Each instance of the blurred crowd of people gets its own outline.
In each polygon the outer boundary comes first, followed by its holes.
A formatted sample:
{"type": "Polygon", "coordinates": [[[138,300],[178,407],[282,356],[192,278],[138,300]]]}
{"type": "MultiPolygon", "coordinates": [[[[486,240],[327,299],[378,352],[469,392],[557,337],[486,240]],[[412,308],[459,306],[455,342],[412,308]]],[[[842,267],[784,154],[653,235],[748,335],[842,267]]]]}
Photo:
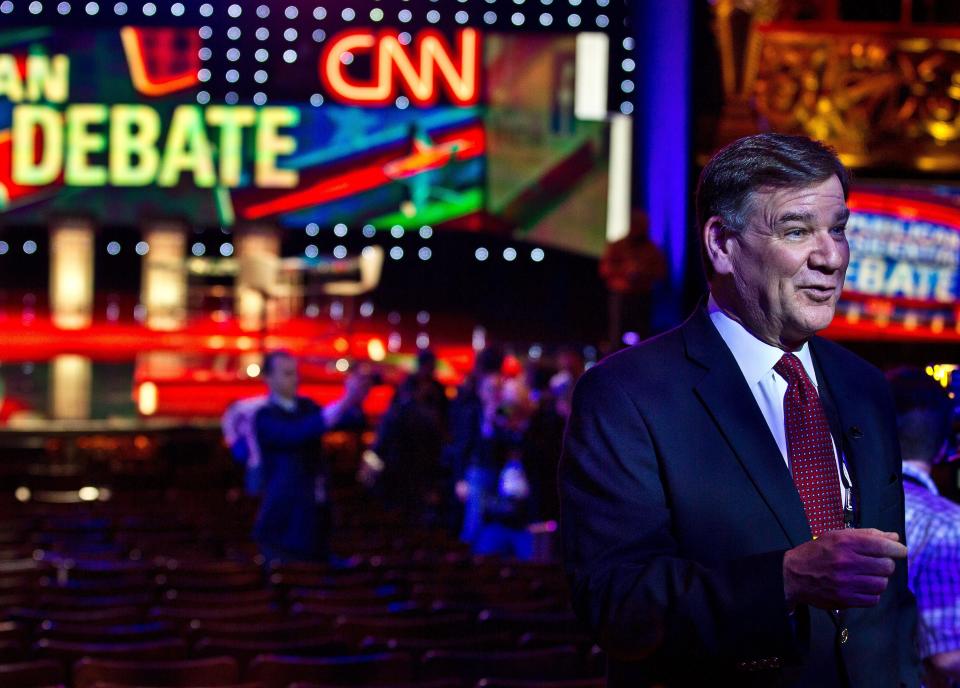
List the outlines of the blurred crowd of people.
{"type": "Polygon", "coordinates": [[[429,350],[419,354],[417,369],[398,388],[393,401],[381,421],[373,450],[382,468],[373,489],[381,495],[387,505],[404,511],[415,521],[456,529],[477,554],[496,553],[523,559],[533,556],[533,542],[528,527],[532,523],[556,521],[558,513],[556,475],[573,384],[583,371],[583,361],[577,352],[565,348],[551,361],[529,359],[525,364],[495,348],[487,348],[477,354],[475,365],[451,399],[435,376],[436,359],[429,350]]]}
{"type": "MultiPolygon", "coordinates": [[[[411,524],[440,527],[456,533],[478,554],[501,554],[527,560],[535,554],[530,525],[540,523],[553,530],[558,516],[557,471],[573,386],[585,367],[577,351],[563,348],[554,358],[522,362],[492,346],[479,352],[473,369],[457,389],[447,388],[436,378],[436,356],[428,349],[419,353],[415,369],[397,386],[391,403],[377,425],[374,443],[364,454],[357,479],[386,507],[404,514],[411,524]]],[[[244,468],[246,491],[262,500],[254,535],[265,557],[272,560],[309,561],[329,558],[330,505],[325,485],[327,470],[319,451],[322,434],[345,425],[359,429],[365,425],[359,408],[374,381],[367,372],[349,375],[343,398],[322,408],[298,393],[298,363],[290,351],[268,353],[262,372],[269,393],[233,403],[222,420],[225,440],[236,462],[244,468]]]]}

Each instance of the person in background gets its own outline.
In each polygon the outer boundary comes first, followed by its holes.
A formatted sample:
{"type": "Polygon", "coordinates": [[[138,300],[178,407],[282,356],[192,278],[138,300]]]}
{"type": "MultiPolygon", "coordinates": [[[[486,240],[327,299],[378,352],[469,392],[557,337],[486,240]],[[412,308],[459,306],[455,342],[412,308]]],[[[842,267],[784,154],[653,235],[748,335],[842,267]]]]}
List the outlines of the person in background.
{"type": "Polygon", "coordinates": [[[424,350],[417,355],[417,369],[399,385],[390,406],[381,420],[375,451],[385,467],[379,480],[387,507],[404,511],[413,521],[425,522],[434,518],[441,499],[441,454],[447,426],[448,404],[444,387],[435,377],[436,357],[432,351],[424,350]]]}
{"type": "Polygon", "coordinates": [[[951,403],[944,389],[920,369],[902,368],[888,374],[897,414],[897,426],[903,463],[909,584],[917,600],[919,616],[918,642],[920,655],[924,662],[924,684],[930,688],[960,684],[960,506],[939,495],[937,487],[931,478],[931,469],[951,453],[951,403]]]}
{"type": "Polygon", "coordinates": [[[258,496],[262,489],[262,480],[260,452],[254,433],[253,420],[257,411],[269,401],[268,395],[259,395],[254,397],[238,400],[230,404],[221,419],[221,428],[225,442],[235,462],[244,468],[244,487],[249,496],[258,496]]]}
{"type": "Polygon", "coordinates": [[[483,409],[478,447],[470,467],[471,478],[466,495],[464,541],[470,543],[475,554],[486,555],[494,554],[528,560],[532,555],[532,538],[526,529],[531,517],[531,490],[523,463],[522,442],[528,425],[530,405],[526,396],[526,384],[517,377],[485,376],[480,389],[480,397],[483,409]]]}
{"type": "Polygon", "coordinates": [[[557,356],[557,372],[550,378],[549,385],[550,390],[556,401],[558,412],[566,419],[569,415],[574,386],[584,371],[584,363],[582,355],[572,347],[565,347],[560,349],[557,356]]]}
{"type": "Polygon", "coordinates": [[[550,386],[551,370],[541,365],[533,365],[528,370],[528,381],[532,409],[523,438],[523,464],[530,484],[531,519],[540,522],[559,519],[559,510],[557,474],[561,452],[565,418],[558,409],[558,399],[550,386]]]}
{"type": "Polygon", "coordinates": [[[370,379],[356,373],[347,377],[343,397],[321,408],[309,398],[298,395],[299,377],[297,359],[289,351],[273,351],[265,357],[262,373],[269,391],[267,402],[258,409],[254,417],[254,434],[260,453],[262,480],[262,502],[254,527],[253,536],[266,560],[322,562],[329,559],[329,535],[331,519],[326,470],[320,455],[320,441],[323,434],[356,413],[370,388],[370,379]]]}
{"type": "Polygon", "coordinates": [[[481,430],[483,414],[483,404],[480,397],[480,390],[487,378],[499,378],[505,355],[497,347],[489,347],[478,352],[473,369],[460,386],[449,408],[448,441],[443,450],[443,464],[448,476],[449,490],[453,497],[449,515],[451,531],[460,533],[461,538],[469,543],[479,523],[475,510],[468,513],[467,496],[471,480],[480,482],[482,474],[473,468],[481,448],[481,430]]]}

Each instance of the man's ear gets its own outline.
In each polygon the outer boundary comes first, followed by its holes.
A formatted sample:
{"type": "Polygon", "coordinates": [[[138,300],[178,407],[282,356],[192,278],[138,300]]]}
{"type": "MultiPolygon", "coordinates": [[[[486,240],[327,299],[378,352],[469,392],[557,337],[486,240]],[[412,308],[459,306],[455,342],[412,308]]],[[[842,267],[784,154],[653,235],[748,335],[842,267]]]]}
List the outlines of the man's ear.
{"type": "Polygon", "coordinates": [[[706,253],[715,273],[719,275],[732,273],[733,267],[731,253],[733,247],[734,235],[719,216],[711,216],[702,228],[704,245],[706,249],[706,253]]]}

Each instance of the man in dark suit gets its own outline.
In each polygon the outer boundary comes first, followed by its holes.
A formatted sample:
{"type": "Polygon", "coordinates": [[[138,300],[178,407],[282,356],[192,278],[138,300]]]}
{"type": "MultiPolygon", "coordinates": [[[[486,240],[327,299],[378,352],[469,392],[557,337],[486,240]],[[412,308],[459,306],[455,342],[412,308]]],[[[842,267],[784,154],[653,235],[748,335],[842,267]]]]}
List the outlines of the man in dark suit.
{"type": "Polygon", "coordinates": [[[586,373],[576,388],[561,467],[562,530],[575,607],[608,653],[610,686],[789,686],[875,688],[918,685],[918,666],[913,641],[916,611],[906,583],[903,496],[894,409],[881,371],[836,345],[814,335],[832,320],[850,257],[846,237],[848,173],[830,149],[803,137],[760,135],[739,140],[718,153],[704,168],[697,191],[698,224],[710,295],[681,327],[610,357],[586,373]]]}
{"type": "Polygon", "coordinates": [[[254,415],[253,430],[261,465],[262,500],[252,534],[266,560],[288,562],[294,561],[321,562],[330,561],[329,542],[331,515],[327,481],[327,469],[320,458],[320,440],[327,431],[363,415],[360,407],[370,388],[370,376],[355,373],[346,378],[343,396],[322,408],[309,398],[298,394],[299,372],[297,359],[289,351],[279,350],[268,353],[264,359],[263,374],[269,393],[266,403],[259,406],[254,415]]]}

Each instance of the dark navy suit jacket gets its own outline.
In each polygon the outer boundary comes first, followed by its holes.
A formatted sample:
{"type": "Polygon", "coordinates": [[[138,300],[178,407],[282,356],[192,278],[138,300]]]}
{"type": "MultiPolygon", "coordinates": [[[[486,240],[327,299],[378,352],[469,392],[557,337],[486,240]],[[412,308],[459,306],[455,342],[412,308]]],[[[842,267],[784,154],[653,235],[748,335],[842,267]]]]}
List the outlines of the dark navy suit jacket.
{"type": "Polygon", "coordinates": [[[307,397],[298,397],[296,409],[290,412],[271,402],[259,409],[255,416],[255,432],[261,455],[263,486],[261,507],[254,527],[254,539],[272,554],[288,559],[309,561],[322,560],[327,554],[327,537],[325,516],[317,501],[315,489],[317,476],[323,468],[320,462],[320,440],[326,429],[322,409],[307,397]]]}
{"type": "MultiPolygon", "coordinates": [[[[610,686],[789,686],[877,688],[918,685],[918,662],[913,647],[915,603],[907,588],[905,561],[900,563],[877,607],[833,612],[802,606],[789,616],[784,599],[782,564],[785,551],[812,538],[800,499],[774,439],[733,356],[701,306],[680,328],[608,358],[585,374],[576,387],[560,471],[563,541],[575,608],[608,653],[610,686]]],[[[810,342],[820,390],[838,448],[846,454],[857,503],[856,525],[904,533],[903,493],[893,404],[882,372],[836,344],[815,336],[810,342]]]]}

